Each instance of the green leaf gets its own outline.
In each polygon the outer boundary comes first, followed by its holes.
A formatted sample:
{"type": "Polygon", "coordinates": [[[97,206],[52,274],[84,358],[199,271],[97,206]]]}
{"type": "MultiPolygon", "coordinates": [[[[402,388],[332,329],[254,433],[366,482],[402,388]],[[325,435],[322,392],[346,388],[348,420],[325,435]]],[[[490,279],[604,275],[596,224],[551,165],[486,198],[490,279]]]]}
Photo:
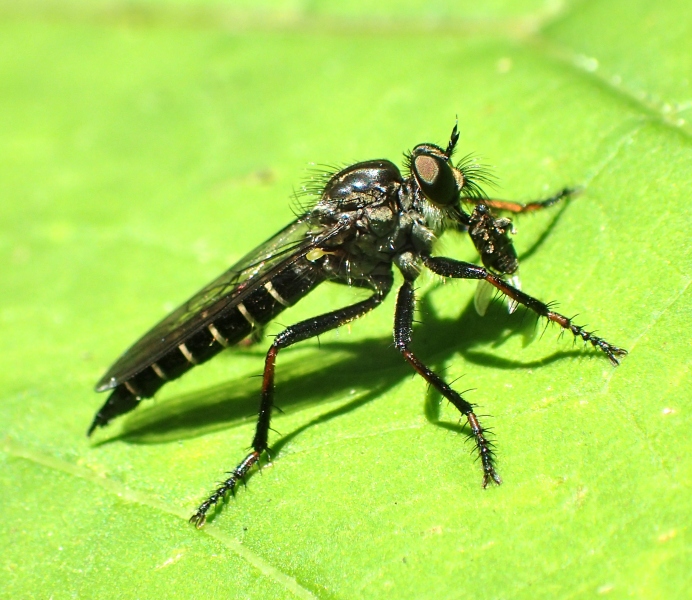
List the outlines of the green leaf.
{"type": "MultiPolygon", "coordinates": [[[[692,19],[686,3],[609,0],[578,2],[313,2],[115,1],[10,2],[0,1],[0,318],[3,341],[0,357],[2,590],[7,597],[55,597],[446,598],[685,597],[691,583],[689,516],[692,511],[691,407],[692,255],[689,232],[692,19]],[[103,398],[90,390],[109,364],[155,321],[292,218],[290,198],[311,163],[338,165],[380,156],[397,160],[417,142],[445,143],[458,115],[461,153],[477,152],[499,178],[497,196],[526,201],[574,184],[584,192],[561,208],[516,219],[523,287],[631,352],[616,370],[602,357],[517,312],[510,318],[498,303],[482,319],[472,311],[473,284],[422,278],[414,350],[465,394],[494,429],[503,486],[485,490],[457,414],[406,367],[390,342],[394,298],[360,322],[280,354],[278,368],[273,462],[199,532],[185,521],[217,481],[242,458],[252,438],[265,343],[228,352],[165,388],[155,399],[87,441],[85,431],[103,398]]],[[[267,332],[362,296],[362,292],[327,284],[279,318],[267,332]]],[[[476,261],[468,240],[448,234],[439,253],[476,261]]]]}

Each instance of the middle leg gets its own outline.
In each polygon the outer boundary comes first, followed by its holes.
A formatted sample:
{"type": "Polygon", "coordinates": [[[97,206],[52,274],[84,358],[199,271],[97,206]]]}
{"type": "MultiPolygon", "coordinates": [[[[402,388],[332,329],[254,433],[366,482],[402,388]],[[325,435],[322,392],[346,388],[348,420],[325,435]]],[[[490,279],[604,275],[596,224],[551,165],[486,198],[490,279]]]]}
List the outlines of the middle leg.
{"type": "Polygon", "coordinates": [[[494,458],[490,443],[484,435],[486,431],[480,424],[474,412],[474,407],[452,388],[439,376],[428,367],[410,350],[409,346],[412,340],[412,328],[415,300],[412,282],[407,279],[400,289],[397,300],[395,317],[394,336],[395,345],[405,359],[428,383],[434,387],[446,398],[466,417],[482,463],[484,473],[483,482],[483,487],[487,486],[491,481],[500,484],[501,480],[494,467],[494,458]]]}

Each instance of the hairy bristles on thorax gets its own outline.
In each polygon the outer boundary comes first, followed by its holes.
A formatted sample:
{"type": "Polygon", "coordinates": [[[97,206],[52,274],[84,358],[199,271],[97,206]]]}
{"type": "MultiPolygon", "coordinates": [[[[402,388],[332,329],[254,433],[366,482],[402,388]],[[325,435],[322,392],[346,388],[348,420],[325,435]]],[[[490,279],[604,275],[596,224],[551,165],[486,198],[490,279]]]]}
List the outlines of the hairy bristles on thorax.
{"type": "Polygon", "coordinates": [[[455,222],[454,213],[454,206],[438,206],[429,201],[421,194],[421,197],[416,208],[423,215],[426,227],[430,229],[436,237],[440,236],[443,232],[455,222]]]}

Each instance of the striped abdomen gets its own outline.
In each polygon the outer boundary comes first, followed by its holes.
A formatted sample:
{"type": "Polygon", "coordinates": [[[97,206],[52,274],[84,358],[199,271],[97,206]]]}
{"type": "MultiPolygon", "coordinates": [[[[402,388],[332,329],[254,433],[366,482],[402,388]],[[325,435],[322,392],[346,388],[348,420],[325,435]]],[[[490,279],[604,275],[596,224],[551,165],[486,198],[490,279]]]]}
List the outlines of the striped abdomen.
{"type": "Polygon", "coordinates": [[[154,362],[142,364],[141,370],[115,387],[108,399],[96,415],[88,433],[91,434],[96,427],[103,426],[115,417],[135,409],[141,399],[152,397],[166,382],[178,378],[193,367],[207,361],[225,348],[236,344],[248,336],[254,328],[266,324],[289,306],[298,301],[326,278],[318,265],[302,257],[282,269],[269,281],[258,287],[240,302],[232,303],[211,322],[202,325],[182,342],[154,362]]]}

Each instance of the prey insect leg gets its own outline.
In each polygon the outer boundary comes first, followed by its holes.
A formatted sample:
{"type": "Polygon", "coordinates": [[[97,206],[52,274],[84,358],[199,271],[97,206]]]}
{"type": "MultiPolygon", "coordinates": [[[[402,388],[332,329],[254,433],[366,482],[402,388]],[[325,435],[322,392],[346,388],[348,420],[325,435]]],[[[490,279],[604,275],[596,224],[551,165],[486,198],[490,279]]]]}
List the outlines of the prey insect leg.
{"type": "Polygon", "coordinates": [[[548,305],[514,287],[498,276],[483,267],[472,264],[443,257],[432,257],[425,254],[422,258],[424,265],[435,273],[444,277],[468,279],[481,279],[485,280],[507,296],[538,314],[557,324],[564,329],[569,331],[577,338],[589,343],[603,352],[614,366],[620,365],[618,358],[626,355],[627,351],[611,344],[602,338],[596,336],[582,327],[572,323],[571,319],[551,310],[548,305]]]}
{"type": "Polygon", "coordinates": [[[370,298],[354,304],[298,323],[287,328],[277,335],[266,356],[264,371],[260,406],[255,435],[252,444],[253,449],[230,474],[200,506],[190,520],[198,529],[205,524],[207,511],[226,496],[229,492],[233,492],[238,482],[242,480],[253,465],[258,462],[262,453],[268,449],[268,440],[274,392],[274,380],[276,357],[280,350],[296,343],[322,334],[356,319],[377,307],[384,299],[391,288],[392,281],[391,276],[376,281],[375,292],[370,298]]]}
{"type": "Polygon", "coordinates": [[[484,473],[483,482],[484,488],[492,481],[500,485],[501,480],[494,467],[493,460],[493,455],[490,445],[484,434],[486,430],[481,426],[471,404],[452,388],[440,377],[418,359],[409,347],[412,340],[412,328],[415,300],[412,282],[406,280],[399,291],[396,307],[394,333],[395,346],[400,351],[407,362],[430,384],[434,387],[445,397],[466,417],[482,463],[484,473]]]}
{"type": "Polygon", "coordinates": [[[529,202],[524,204],[519,202],[495,199],[483,198],[462,198],[462,201],[470,202],[476,204],[482,204],[494,209],[517,214],[537,211],[551,206],[563,199],[574,195],[578,190],[574,188],[565,188],[549,198],[529,202]]]}

